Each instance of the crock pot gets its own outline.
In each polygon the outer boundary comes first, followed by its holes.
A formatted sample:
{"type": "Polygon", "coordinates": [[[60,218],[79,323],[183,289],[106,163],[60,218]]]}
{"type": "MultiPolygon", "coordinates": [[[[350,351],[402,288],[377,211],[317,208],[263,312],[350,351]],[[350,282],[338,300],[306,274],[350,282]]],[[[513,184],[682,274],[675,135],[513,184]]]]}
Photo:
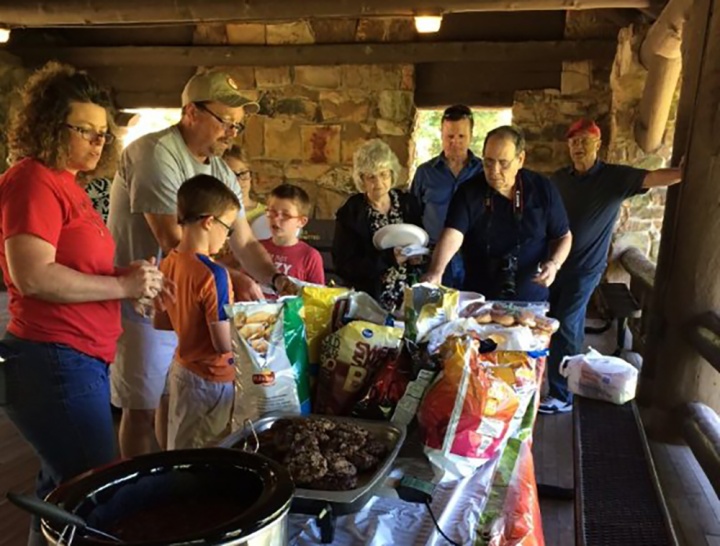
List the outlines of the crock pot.
{"type": "MultiPolygon", "coordinates": [[[[170,451],[137,457],[90,471],[56,488],[45,500],[85,519],[87,525],[121,538],[127,546],[211,545],[218,546],[283,546],[288,544],[287,518],[294,490],[290,474],[281,465],[263,456],[230,449],[210,448],[204,449],[170,451]]],[[[57,545],[63,529],[47,520],[42,520],[42,530],[51,545],[57,545]]],[[[73,546],[108,546],[108,541],[88,536],[74,536],[73,546]]]]}

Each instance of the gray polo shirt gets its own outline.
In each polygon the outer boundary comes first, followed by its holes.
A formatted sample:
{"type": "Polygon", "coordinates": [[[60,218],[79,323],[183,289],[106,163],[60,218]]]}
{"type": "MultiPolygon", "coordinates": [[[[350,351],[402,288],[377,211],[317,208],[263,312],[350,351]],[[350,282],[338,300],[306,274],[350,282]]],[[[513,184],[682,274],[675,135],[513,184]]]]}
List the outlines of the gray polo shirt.
{"type": "MultiPolygon", "coordinates": [[[[111,188],[108,226],[116,242],[116,266],[126,266],[133,261],[158,256],[160,248],[143,214],[177,214],[177,192],[181,184],[188,179],[199,174],[212,175],[227,184],[242,202],[242,191],[233,172],[220,157],[211,157],[206,164],[195,159],[188,149],[177,126],[172,126],[164,130],[146,135],[133,142],[124,150],[111,188]]],[[[239,214],[244,215],[244,208],[239,214]]]]}

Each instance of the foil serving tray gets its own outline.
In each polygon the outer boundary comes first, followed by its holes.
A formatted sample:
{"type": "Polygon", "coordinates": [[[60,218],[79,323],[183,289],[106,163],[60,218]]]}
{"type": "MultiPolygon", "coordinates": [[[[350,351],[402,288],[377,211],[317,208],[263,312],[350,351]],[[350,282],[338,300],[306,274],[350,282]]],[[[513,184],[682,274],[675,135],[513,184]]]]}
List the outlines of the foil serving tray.
{"type": "MultiPolygon", "coordinates": [[[[373,438],[385,444],[389,451],[385,458],[374,471],[358,473],[358,486],[352,490],[338,491],[296,488],[291,511],[314,514],[330,504],[336,514],[350,513],[361,509],[377,489],[382,485],[389,473],[406,437],[406,429],[404,425],[399,425],[386,421],[375,421],[325,415],[314,415],[304,416],[283,414],[264,417],[253,422],[253,428],[258,434],[271,428],[280,419],[304,420],[322,418],[338,422],[343,422],[360,426],[366,429],[373,438]]],[[[219,443],[218,447],[242,449],[248,444],[253,445],[252,431],[249,426],[231,434],[219,443]]]]}

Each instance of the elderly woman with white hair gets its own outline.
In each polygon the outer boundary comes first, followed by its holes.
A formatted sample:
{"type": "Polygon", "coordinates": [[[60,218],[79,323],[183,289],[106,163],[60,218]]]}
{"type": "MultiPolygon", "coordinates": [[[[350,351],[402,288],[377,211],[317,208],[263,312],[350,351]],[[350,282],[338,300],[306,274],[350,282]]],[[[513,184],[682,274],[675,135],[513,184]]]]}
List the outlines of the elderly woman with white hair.
{"type": "Polygon", "coordinates": [[[376,249],[373,244],[373,235],[386,225],[406,223],[422,226],[421,207],[414,195],[393,188],[398,184],[400,166],[397,158],[388,145],[381,140],[375,139],[367,142],[354,153],[353,178],[360,193],[351,197],[337,212],[332,254],[336,272],[348,283],[358,290],[366,292],[375,298],[389,311],[397,309],[402,302],[404,286],[409,282],[414,266],[401,253],[399,248],[383,250],[376,249]]]}

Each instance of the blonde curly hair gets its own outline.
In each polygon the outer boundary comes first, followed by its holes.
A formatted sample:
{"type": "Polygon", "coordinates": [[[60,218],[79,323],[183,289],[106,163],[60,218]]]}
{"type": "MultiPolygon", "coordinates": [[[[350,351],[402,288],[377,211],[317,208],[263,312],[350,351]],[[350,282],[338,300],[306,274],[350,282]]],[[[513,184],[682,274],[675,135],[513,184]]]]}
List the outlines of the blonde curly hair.
{"type": "MultiPolygon", "coordinates": [[[[14,111],[11,119],[8,140],[10,155],[17,160],[24,158],[34,158],[50,168],[60,170],[66,168],[69,149],[69,133],[65,129],[65,124],[73,102],[93,103],[106,109],[108,120],[108,131],[115,134],[116,130],[113,119],[115,111],[109,91],[103,87],[85,72],[68,65],[55,62],[49,62],[30,76],[20,94],[21,103],[14,111]]],[[[98,175],[107,173],[116,163],[119,152],[116,139],[114,143],[104,146],[98,165],[92,174],[98,175]]]]}

